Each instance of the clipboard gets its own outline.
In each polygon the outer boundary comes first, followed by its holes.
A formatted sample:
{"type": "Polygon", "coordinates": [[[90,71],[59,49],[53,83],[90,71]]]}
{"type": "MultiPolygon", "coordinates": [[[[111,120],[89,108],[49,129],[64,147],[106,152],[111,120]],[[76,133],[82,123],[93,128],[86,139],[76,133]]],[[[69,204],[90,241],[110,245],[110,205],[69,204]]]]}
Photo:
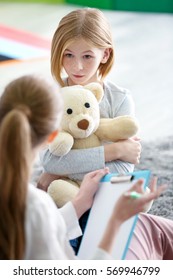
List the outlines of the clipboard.
{"type": "MultiPolygon", "coordinates": [[[[86,227],[78,253],[78,257],[81,259],[89,259],[93,256],[98,245],[102,237],[115,204],[120,195],[130,188],[135,181],[143,177],[144,181],[143,187],[144,191],[149,182],[150,176],[150,170],[143,170],[121,175],[116,173],[108,174],[101,180],[99,189],[95,196],[93,205],[90,212],[87,223],[86,227]]],[[[125,259],[126,255],[133,233],[138,217],[138,215],[132,217],[128,220],[124,222],[119,231],[116,238],[113,249],[112,254],[113,259],[120,260],[125,259]]]]}

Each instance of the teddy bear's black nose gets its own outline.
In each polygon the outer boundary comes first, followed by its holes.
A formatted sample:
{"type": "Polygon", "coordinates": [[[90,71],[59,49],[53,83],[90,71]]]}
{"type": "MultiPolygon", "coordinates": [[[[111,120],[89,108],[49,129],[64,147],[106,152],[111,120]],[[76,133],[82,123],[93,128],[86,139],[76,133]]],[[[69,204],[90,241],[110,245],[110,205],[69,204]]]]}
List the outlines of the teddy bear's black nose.
{"type": "Polygon", "coordinates": [[[83,130],[86,130],[88,128],[89,124],[88,120],[84,119],[80,121],[79,121],[77,125],[78,127],[79,128],[83,130]]]}

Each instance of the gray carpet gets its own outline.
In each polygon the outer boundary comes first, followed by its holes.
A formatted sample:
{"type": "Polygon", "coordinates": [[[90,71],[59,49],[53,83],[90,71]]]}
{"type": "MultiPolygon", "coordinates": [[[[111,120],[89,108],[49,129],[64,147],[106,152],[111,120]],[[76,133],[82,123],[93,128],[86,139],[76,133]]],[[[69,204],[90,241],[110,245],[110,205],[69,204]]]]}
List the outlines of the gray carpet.
{"type": "Polygon", "coordinates": [[[156,175],[158,178],[158,184],[167,184],[168,186],[167,190],[156,200],[155,200],[149,213],[169,218],[169,219],[173,220],[173,136],[171,136],[166,139],[162,141],[146,142],[142,143],[142,152],[140,164],[136,166],[136,170],[141,169],[150,169],[152,175],[156,175]]]}

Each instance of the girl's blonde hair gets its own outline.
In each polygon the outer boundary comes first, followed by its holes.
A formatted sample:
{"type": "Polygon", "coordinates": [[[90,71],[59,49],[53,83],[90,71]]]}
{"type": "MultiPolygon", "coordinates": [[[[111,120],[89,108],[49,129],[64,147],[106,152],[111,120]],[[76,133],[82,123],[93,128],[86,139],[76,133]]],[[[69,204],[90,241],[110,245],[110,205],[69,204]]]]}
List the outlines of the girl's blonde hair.
{"type": "Polygon", "coordinates": [[[111,50],[110,56],[106,64],[100,64],[98,72],[102,81],[111,69],[114,61],[114,56],[113,41],[109,23],[104,15],[100,10],[93,8],[84,8],[82,9],[74,10],[62,18],[55,32],[52,40],[51,53],[51,70],[52,74],[61,86],[65,86],[62,77],[63,66],[62,65],[63,55],[65,50],[69,44],[73,42],[78,38],[82,38],[94,47],[102,49],[107,48],[111,50]]]}
{"type": "Polygon", "coordinates": [[[23,259],[25,248],[25,214],[27,189],[30,176],[30,170],[34,148],[41,144],[48,136],[52,132],[57,129],[58,121],[62,107],[61,99],[56,99],[55,89],[41,79],[30,76],[24,76],[11,82],[5,89],[0,99],[0,259],[23,259]]]}

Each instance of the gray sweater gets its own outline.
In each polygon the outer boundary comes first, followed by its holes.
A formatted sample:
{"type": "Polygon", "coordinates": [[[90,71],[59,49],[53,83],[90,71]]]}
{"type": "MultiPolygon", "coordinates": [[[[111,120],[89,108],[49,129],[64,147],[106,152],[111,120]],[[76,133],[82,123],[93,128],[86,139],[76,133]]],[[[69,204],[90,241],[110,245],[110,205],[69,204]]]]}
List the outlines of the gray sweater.
{"type": "MultiPolygon", "coordinates": [[[[40,154],[40,159],[43,166],[45,172],[60,175],[67,176],[71,179],[77,180],[81,180],[85,174],[91,171],[99,169],[108,166],[111,173],[117,173],[132,172],[134,168],[134,165],[129,163],[118,160],[111,162],[105,163],[104,152],[104,146],[93,148],[76,150],[78,149],[71,150],[68,154],[64,156],[58,157],[50,153],[48,149],[43,150],[40,154]]],[[[101,118],[112,118],[123,115],[130,115],[134,116],[134,103],[130,94],[128,90],[119,87],[109,81],[104,81],[104,96],[100,104],[100,110],[101,118]]]]}

